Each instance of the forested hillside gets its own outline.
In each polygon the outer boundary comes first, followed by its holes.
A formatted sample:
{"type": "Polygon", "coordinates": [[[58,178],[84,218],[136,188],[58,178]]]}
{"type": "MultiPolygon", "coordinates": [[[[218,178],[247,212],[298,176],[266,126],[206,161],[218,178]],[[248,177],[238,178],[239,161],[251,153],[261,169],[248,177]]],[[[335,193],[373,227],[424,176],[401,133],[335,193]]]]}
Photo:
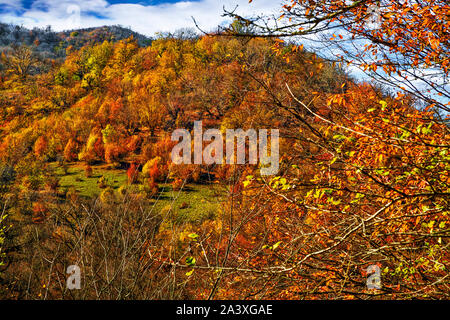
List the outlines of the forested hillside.
{"type": "Polygon", "coordinates": [[[60,59],[65,57],[68,51],[77,50],[85,45],[99,43],[106,41],[118,41],[126,39],[132,36],[137,41],[140,46],[146,46],[151,43],[151,39],[145,36],[123,27],[119,26],[107,26],[92,28],[88,28],[58,32],[52,30],[50,26],[44,29],[38,28],[28,29],[22,26],[2,23],[0,21],[0,52],[8,52],[17,46],[27,46],[31,48],[38,57],[44,60],[49,59],[60,59]]]}
{"type": "MultiPolygon", "coordinates": [[[[275,39],[253,21],[234,15],[234,23],[220,34],[187,37],[170,35],[151,41],[128,30],[112,27],[60,33],[17,31],[1,25],[0,39],[4,45],[15,44],[1,56],[0,101],[0,221],[4,227],[0,236],[0,297],[17,299],[324,299],[448,299],[449,191],[450,175],[449,128],[440,111],[445,110],[445,87],[433,86],[441,95],[432,99],[406,89],[399,93],[378,82],[357,80],[344,67],[350,61],[325,59],[294,41],[275,39]],[[171,160],[171,132],[181,127],[192,133],[195,121],[202,121],[204,129],[280,129],[279,173],[269,176],[261,175],[261,164],[175,164],[171,160]],[[65,287],[66,267],[75,264],[83,268],[83,289],[71,291],[65,287]],[[382,286],[369,287],[367,280],[375,271],[382,286]],[[53,57],[61,59],[42,60],[33,46],[53,57]],[[56,42],[64,54],[55,51],[56,42]]],[[[419,38],[424,48],[435,52],[433,66],[448,76],[444,50],[419,38]]],[[[399,65],[385,61],[366,65],[368,69],[401,74],[399,65]]],[[[412,60],[408,68],[427,68],[427,58],[405,55],[412,60]]],[[[341,4],[345,19],[349,11],[361,18],[358,5],[347,9],[341,4]]],[[[294,4],[286,13],[292,20],[301,17],[294,4]]],[[[335,10],[324,5],[322,14],[335,10]]],[[[385,45],[389,39],[378,40],[373,42],[385,45]]],[[[292,1],[304,6],[309,1],[292,1]]],[[[383,37],[374,33],[369,38],[383,37]]]]}

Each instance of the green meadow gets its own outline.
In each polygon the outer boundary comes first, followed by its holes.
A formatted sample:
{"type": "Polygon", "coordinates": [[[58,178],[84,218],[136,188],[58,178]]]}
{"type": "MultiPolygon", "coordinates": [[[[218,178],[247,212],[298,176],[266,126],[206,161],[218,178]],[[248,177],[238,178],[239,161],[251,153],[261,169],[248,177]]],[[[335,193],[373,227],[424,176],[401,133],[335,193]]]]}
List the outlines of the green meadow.
{"type": "MultiPolygon", "coordinates": [[[[180,190],[173,190],[171,183],[158,183],[159,191],[149,201],[149,209],[164,214],[170,210],[178,222],[197,222],[213,218],[221,206],[225,193],[224,187],[216,184],[187,184],[180,190]]],[[[52,166],[59,181],[59,187],[60,191],[65,192],[74,187],[79,196],[88,199],[94,199],[100,196],[104,188],[99,187],[98,180],[103,176],[107,186],[111,187],[117,194],[120,187],[126,186],[131,193],[138,192],[143,185],[139,184],[128,185],[126,170],[109,168],[108,165],[97,165],[92,166],[92,176],[86,177],[84,169],[82,165],[72,164],[67,167],[66,171],[55,163],[52,166]]]]}

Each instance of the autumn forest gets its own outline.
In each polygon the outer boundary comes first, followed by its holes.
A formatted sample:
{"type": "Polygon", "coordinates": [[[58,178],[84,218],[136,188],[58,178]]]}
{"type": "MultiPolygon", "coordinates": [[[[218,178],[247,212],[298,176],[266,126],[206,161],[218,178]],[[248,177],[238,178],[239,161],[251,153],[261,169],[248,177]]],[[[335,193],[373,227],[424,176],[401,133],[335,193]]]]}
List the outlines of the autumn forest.
{"type": "Polygon", "coordinates": [[[249,17],[225,10],[231,23],[206,32],[199,26],[149,38],[117,26],[57,32],[0,25],[0,45],[0,299],[323,299],[449,299],[450,191],[450,89],[449,84],[450,50],[449,4],[442,0],[371,1],[284,0],[274,24],[270,17],[249,17]],[[273,175],[261,175],[261,164],[194,164],[174,164],[171,157],[174,130],[181,128],[193,133],[195,121],[202,121],[203,129],[279,129],[279,171],[273,175]],[[81,269],[81,290],[71,290],[66,286],[67,268],[73,264],[81,269]],[[376,28],[367,20],[375,4],[380,18],[376,28]]]}

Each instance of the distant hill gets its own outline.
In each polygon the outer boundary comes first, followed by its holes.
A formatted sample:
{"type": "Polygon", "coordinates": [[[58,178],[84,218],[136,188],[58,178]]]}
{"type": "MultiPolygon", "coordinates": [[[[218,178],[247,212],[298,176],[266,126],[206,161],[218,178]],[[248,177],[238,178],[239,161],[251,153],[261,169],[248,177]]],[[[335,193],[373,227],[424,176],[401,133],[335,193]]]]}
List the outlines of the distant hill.
{"type": "Polygon", "coordinates": [[[85,45],[102,42],[106,40],[111,41],[117,41],[128,38],[132,36],[137,40],[139,45],[143,47],[150,45],[152,40],[150,38],[126,28],[119,26],[106,26],[80,29],[58,32],[53,31],[50,27],[44,28],[38,28],[28,29],[24,27],[10,24],[0,23],[0,51],[8,50],[13,44],[20,45],[24,44],[35,47],[32,49],[36,52],[44,59],[48,58],[53,59],[65,57],[67,47],[72,46],[77,50],[85,45]]]}

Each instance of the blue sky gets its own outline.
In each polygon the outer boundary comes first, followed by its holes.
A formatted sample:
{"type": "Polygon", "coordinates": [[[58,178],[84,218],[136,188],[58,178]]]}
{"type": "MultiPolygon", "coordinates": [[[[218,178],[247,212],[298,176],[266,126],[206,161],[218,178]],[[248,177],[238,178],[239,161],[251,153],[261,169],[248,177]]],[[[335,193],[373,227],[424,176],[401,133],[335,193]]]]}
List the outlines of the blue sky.
{"type": "Polygon", "coordinates": [[[160,31],[174,31],[179,28],[194,27],[192,16],[197,20],[203,29],[210,30],[220,24],[228,22],[221,15],[223,11],[223,6],[231,10],[238,4],[238,14],[249,15],[279,13],[282,0],[255,0],[252,4],[248,4],[248,0],[104,0],[0,0],[0,22],[19,24],[29,28],[51,26],[56,31],[87,27],[118,24],[126,27],[130,27],[136,31],[151,36],[160,31]]]}
{"type": "MultiPolygon", "coordinates": [[[[106,25],[123,25],[148,36],[153,36],[156,32],[165,31],[174,31],[181,28],[195,28],[191,17],[195,17],[202,29],[207,31],[215,29],[219,24],[228,23],[222,16],[224,6],[229,10],[233,9],[238,5],[237,13],[245,16],[260,15],[279,15],[282,2],[288,0],[255,0],[250,4],[245,0],[113,0],[0,0],[0,22],[19,24],[29,28],[51,26],[55,31],[67,30],[85,27],[92,27],[106,25]]],[[[361,72],[353,68],[352,73],[359,78],[366,78],[361,72]]],[[[302,38],[302,43],[308,46],[307,40],[302,38]]],[[[421,88],[425,86],[421,84],[416,85],[421,88]]]]}
{"type": "MultiPolygon", "coordinates": [[[[148,5],[156,5],[164,3],[170,3],[181,2],[181,0],[131,0],[107,0],[108,3],[111,4],[130,3],[148,5]]],[[[22,0],[23,7],[28,9],[32,7],[30,6],[37,0],[22,0]]],[[[194,1],[200,1],[198,0],[191,0],[194,1]]],[[[74,1],[75,4],[78,1],[74,1]]]]}

